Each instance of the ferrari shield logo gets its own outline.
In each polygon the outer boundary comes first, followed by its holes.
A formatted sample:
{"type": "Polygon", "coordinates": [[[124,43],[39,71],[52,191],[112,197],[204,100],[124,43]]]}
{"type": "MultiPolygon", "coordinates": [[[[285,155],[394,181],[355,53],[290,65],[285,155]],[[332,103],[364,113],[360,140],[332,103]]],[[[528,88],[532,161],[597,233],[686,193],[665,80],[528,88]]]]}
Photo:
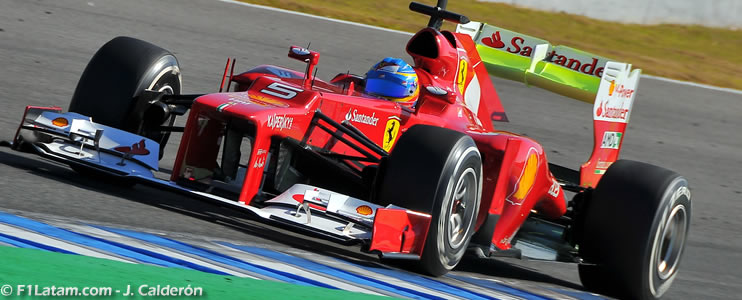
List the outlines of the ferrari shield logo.
{"type": "Polygon", "coordinates": [[[459,67],[457,77],[457,85],[461,94],[463,95],[464,94],[466,79],[468,71],[468,63],[467,61],[462,59],[459,63],[459,67]]]}
{"type": "Polygon", "coordinates": [[[386,124],[384,133],[383,142],[383,149],[388,152],[390,151],[396,140],[399,132],[400,123],[400,119],[394,116],[389,118],[386,124]]]}

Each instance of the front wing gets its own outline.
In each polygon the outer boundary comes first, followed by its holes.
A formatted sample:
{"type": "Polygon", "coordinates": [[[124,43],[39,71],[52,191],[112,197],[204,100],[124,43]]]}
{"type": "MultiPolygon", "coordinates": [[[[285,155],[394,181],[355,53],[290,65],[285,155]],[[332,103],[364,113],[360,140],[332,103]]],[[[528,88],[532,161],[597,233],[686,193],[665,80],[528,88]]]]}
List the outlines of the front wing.
{"type": "Polygon", "coordinates": [[[392,205],[385,207],[325,189],[303,184],[296,184],[281,194],[257,204],[246,205],[242,202],[232,200],[156,177],[153,171],[158,170],[159,145],[150,139],[114,128],[92,122],[88,117],[74,113],[62,113],[59,108],[43,107],[27,107],[21,124],[12,143],[14,149],[28,149],[44,157],[73,166],[96,170],[124,180],[131,180],[206,200],[225,206],[238,209],[259,220],[291,227],[345,244],[362,244],[364,250],[389,258],[417,259],[421,256],[431,216],[392,205]]]}

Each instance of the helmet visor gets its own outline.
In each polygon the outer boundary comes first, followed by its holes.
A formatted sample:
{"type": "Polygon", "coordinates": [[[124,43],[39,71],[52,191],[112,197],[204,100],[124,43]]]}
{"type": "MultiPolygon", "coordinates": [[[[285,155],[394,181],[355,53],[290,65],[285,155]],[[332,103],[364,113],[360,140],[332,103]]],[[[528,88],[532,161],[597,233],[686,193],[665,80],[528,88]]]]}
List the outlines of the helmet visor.
{"type": "Polygon", "coordinates": [[[376,79],[368,78],[366,81],[366,85],[365,89],[367,93],[388,97],[401,98],[409,96],[413,94],[416,90],[416,85],[413,84],[405,85],[393,81],[382,79],[376,79]]]}

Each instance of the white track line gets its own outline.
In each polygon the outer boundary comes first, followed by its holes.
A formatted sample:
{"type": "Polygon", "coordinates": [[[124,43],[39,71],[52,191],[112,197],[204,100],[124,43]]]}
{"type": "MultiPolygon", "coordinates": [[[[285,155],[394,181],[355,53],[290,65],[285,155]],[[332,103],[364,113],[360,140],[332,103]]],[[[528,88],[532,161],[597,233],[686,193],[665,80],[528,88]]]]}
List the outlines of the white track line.
{"type": "Polygon", "coordinates": [[[390,29],[381,27],[364,24],[355,22],[348,21],[325,17],[299,12],[288,10],[272,7],[260,5],[247,3],[233,0],[218,0],[222,2],[235,4],[249,7],[262,9],[272,11],[301,16],[334,22],[366,28],[389,32],[406,35],[412,36],[413,33],[397,30],[390,29]]]}
{"type": "Polygon", "coordinates": [[[704,84],[697,83],[688,81],[685,81],[656,76],[650,75],[642,75],[641,77],[658,80],[673,83],[680,85],[684,85],[702,88],[718,91],[731,93],[736,94],[742,94],[742,90],[738,90],[729,88],[725,88],[704,84]]]}
{"type": "Polygon", "coordinates": [[[0,224],[0,232],[8,235],[17,237],[32,241],[34,242],[61,249],[81,255],[119,261],[121,262],[132,263],[132,261],[126,260],[116,256],[96,251],[80,246],[45,236],[35,232],[22,229],[13,226],[2,224],[0,224]]]}
{"type": "MultiPolygon", "coordinates": [[[[180,253],[174,250],[169,250],[163,247],[145,242],[97,228],[85,225],[67,224],[55,224],[56,226],[65,228],[72,231],[132,246],[194,263],[234,275],[242,277],[247,277],[257,279],[261,279],[242,273],[237,273],[241,268],[228,266],[224,267],[217,263],[212,263],[203,259],[180,253]]],[[[380,293],[354,285],[335,280],[328,276],[322,276],[288,265],[271,261],[266,259],[262,259],[243,252],[234,250],[228,247],[214,244],[219,247],[207,247],[208,249],[240,259],[246,262],[297,275],[316,280],[341,289],[350,291],[382,296],[385,295],[380,293]],[[230,250],[229,252],[223,250],[230,250]]]]}
{"type": "Polygon", "coordinates": [[[254,276],[228,268],[222,266],[208,261],[183,254],[175,251],[171,251],[162,247],[149,245],[148,243],[132,238],[127,237],[96,228],[82,225],[66,224],[64,227],[77,232],[109,240],[134,247],[161,254],[167,256],[185,261],[226,273],[235,276],[256,279],[260,279],[254,276]]]}
{"type": "MultiPolygon", "coordinates": [[[[388,282],[400,287],[421,292],[446,299],[466,299],[461,297],[442,292],[405,281],[402,279],[370,271],[345,262],[343,260],[330,258],[318,255],[308,252],[292,250],[289,254],[312,261],[316,263],[322,264],[367,277],[386,282],[388,282]]],[[[497,294],[498,299],[512,299],[511,296],[503,294],[497,294]]]]}
{"type": "MultiPolygon", "coordinates": [[[[223,2],[272,11],[307,17],[344,24],[383,31],[400,34],[411,36],[414,34],[413,33],[370,25],[354,22],[319,16],[283,9],[261,5],[247,3],[234,0],[218,0],[223,2]]],[[[641,77],[668,82],[676,84],[696,87],[735,94],[742,94],[742,90],[738,90],[729,88],[725,88],[686,81],[678,80],[662,77],[650,75],[642,74],[641,77]]]]}

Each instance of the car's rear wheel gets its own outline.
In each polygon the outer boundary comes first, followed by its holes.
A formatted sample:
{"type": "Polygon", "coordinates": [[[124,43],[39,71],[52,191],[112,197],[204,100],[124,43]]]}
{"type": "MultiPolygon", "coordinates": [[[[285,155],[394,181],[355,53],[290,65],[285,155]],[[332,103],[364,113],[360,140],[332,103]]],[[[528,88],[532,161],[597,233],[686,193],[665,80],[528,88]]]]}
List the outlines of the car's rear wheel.
{"type": "Polygon", "coordinates": [[[116,37],[101,47],[89,62],[80,79],[70,104],[69,111],[92,117],[94,122],[120,129],[147,137],[159,143],[161,156],[170,134],[156,129],[161,125],[173,125],[174,115],[164,120],[145,120],[145,112],[149,106],[147,100],[140,96],[144,90],[151,90],[174,94],[181,94],[181,74],[177,60],[173,54],[166,50],[147,42],[129,37],[116,37]]]}
{"type": "Polygon", "coordinates": [[[412,127],[402,135],[383,168],[378,192],[375,197],[380,204],[392,204],[412,210],[431,214],[431,222],[421,259],[416,263],[416,267],[423,272],[435,276],[443,275],[455,267],[462,258],[474,230],[481,197],[482,175],[481,156],[473,140],[465,134],[448,129],[430,126],[418,125],[412,127]]]}
{"type": "Polygon", "coordinates": [[[599,293],[634,299],[658,299],[667,291],[676,276],[689,231],[691,212],[691,196],[686,179],[669,170],[640,162],[621,160],[613,164],[603,177],[586,205],[582,227],[583,232],[579,246],[579,252],[586,263],[579,266],[580,278],[586,288],[599,293]]]}

